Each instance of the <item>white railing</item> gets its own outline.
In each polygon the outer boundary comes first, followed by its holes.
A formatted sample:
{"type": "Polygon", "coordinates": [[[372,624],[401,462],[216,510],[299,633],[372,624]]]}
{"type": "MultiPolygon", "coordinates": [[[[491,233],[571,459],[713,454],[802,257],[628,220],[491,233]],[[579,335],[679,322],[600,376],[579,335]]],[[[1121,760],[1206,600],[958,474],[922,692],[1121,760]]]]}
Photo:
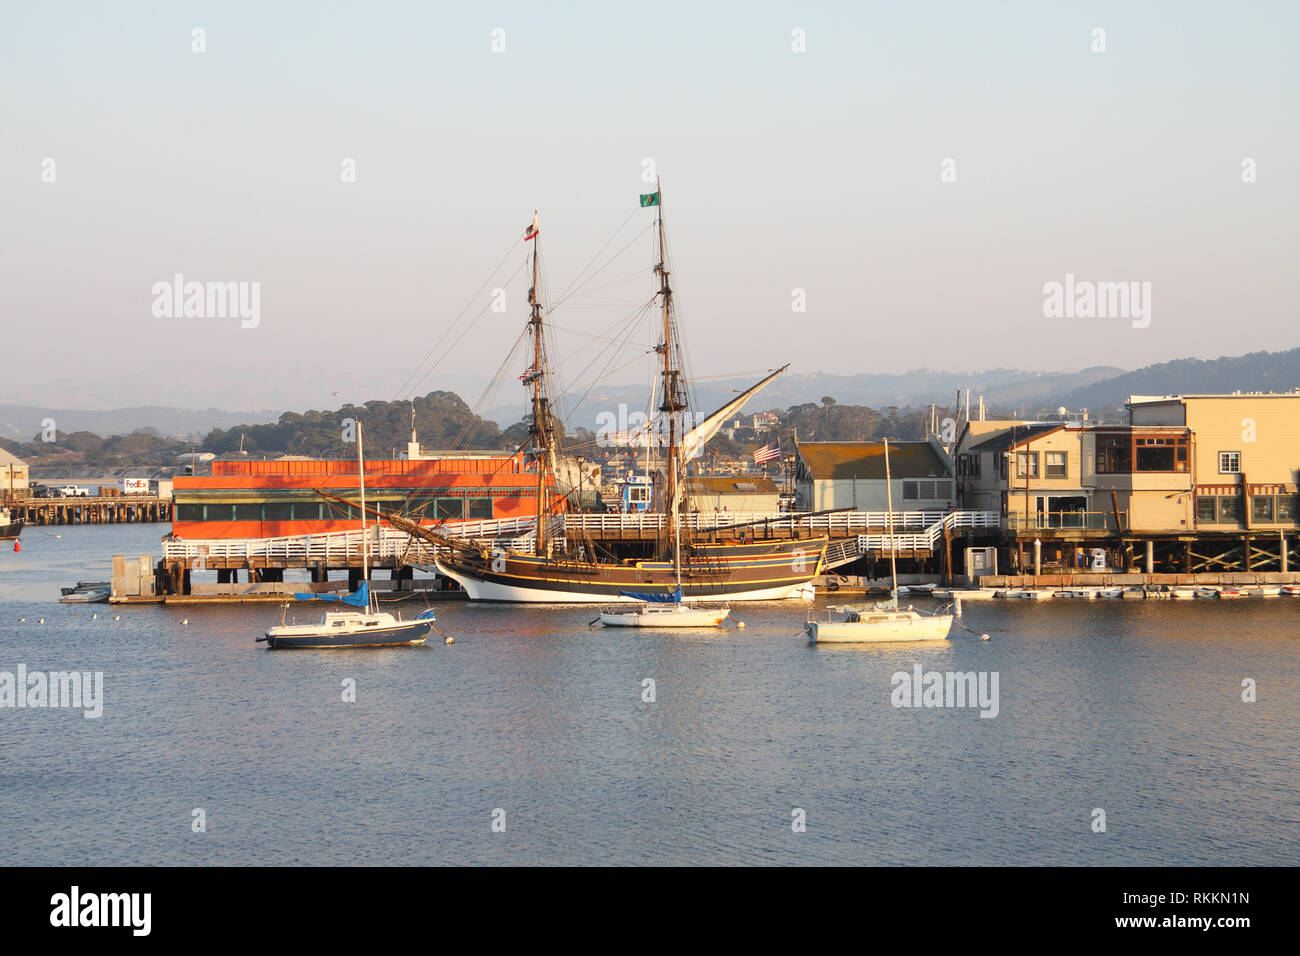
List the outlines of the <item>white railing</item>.
{"type": "MultiPolygon", "coordinates": [[[[240,539],[169,539],[162,542],[165,560],[200,564],[207,558],[224,562],[254,561],[317,564],[336,567],[361,563],[361,530],[312,535],[240,539]]],[[[819,515],[717,512],[685,515],[683,525],[689,530],[705,530],[743,524],[756,531],[765,525],[770,530],[856,537],[858,554],[873,550],[887,551],[890,547],[889,516],[887,512],[842,512],[819,515]]],[[[932,549],[946,527],[950,529],[999,528],[998,512],[901,512],[893,515],[893,545],[900,550],[932,549]]],[[[620,515],[579,514],[551,518],[551,536],[557,543],[568,537],[596,537],[634,534],[651,535],[665,528],[666,517],[658,512],[620,515]]],[[[438,528],[443,535],[510,548],[530,548],[535,538],[533,518],[472,521],[438,528]]],[[[370,531],[370,557],[373,562],[430,563],[438,546],[389,527],[370,531]]]]}

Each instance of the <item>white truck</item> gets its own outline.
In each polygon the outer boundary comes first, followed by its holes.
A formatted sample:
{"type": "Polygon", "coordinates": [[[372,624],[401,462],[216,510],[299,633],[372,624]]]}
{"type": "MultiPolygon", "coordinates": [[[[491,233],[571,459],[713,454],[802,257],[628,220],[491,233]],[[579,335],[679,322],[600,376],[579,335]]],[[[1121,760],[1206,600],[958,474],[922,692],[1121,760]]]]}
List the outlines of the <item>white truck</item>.
{"type": "Polygon", "coordinates": [[[65,485],[58,489],[59,494],[64,497],[90,497],[88,489],[74,485],[65,485]]]}

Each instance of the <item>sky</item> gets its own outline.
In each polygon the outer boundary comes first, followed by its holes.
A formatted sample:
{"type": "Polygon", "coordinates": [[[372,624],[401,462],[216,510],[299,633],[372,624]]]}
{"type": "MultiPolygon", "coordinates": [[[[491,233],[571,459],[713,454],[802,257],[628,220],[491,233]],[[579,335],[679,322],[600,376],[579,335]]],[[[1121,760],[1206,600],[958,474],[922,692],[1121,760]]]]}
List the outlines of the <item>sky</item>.
{"type": "Polygon", "coordinates": [[[553,311],[556,361],[576,392],[648,380],[648,325],[609,355],[601,340],[652,296],[651,210],[637,207],[648,167],[661,176],[677,304],[694,374],[708,378],[750,375],[789,362],[792,373],[1121,366],[1296,347],[1300,150],[1300,3],[936,3],[4,3],[0,9],[0,311],[9,347],[0,401],[56,407],[320,408],[447,387],[487,406],[517,401],[519,361],[499,394],[483,395],[526,322],[524,228],[539,209],[546,290],[580,289],[553,311]],[[258,317],[168,315],[155,290],[179,274],[188,281],[258,283],[258,317]],[[1131,281],[1150,291],[1146,316],[1045,315],[1046,284],[1131,281]],[[582,285],[585,265],[607,265],[582,285]]]}

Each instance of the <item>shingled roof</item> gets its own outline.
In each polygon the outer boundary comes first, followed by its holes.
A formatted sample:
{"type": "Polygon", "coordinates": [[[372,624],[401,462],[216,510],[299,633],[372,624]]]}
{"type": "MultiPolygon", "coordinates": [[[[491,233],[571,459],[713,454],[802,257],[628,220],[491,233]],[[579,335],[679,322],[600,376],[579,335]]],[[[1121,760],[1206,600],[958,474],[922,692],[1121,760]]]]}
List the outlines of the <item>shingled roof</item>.
{"type": "Polygon", "coordinates": [[[1022,425],[999,432],[971,446],[967,451],[974,452],[994,452],[1010,450],[1013,443],[1017,446],[1048,433],[1063,429],[1065,424],[1048,422],[1022,425]]]}
{"type": "MultiPolygon", "coordinates": [[[[885,479],[884,445],[883,441],[865,442],[801,442],[796,444],[797,452],[814,480],[833,479],[885,479]]],[[[889,446],[889,460],[891,477],[898,478],[948,477],[950,473],[943,460],[928,441],[890,441],[889,446]]]]}
{"type": "Polygon", "coordinates": [[[734,495],[779,495],[779,489],[771,478],[760,476],[697,476],[686,479],[687,492],[693,494],[734,495]]]}

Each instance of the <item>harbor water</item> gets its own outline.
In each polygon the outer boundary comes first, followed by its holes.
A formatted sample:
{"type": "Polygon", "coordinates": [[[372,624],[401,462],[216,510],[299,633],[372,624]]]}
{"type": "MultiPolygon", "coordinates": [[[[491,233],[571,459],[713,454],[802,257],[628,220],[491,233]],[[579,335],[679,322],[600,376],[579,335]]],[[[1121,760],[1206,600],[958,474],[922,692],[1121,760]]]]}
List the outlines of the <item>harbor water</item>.
{"type": "Polygon", "coordinates": [[[590,627],[593,608],[438,605],[439,626],[455,644],[391,650],[270,652],[254,641],[280,614],[274,604],[218,607],[59,605],[59,586],[108,578],[112,554],[158,554],[163,525],[106,525],[27,530],[19,553],[0,553],[0,670],[102,672],[102,716],[74,708],[0,707],[0,825],[6,865],[93,864],[1299,864],[1300,598],[1212,601],[970,602],[965,618],[988,642],[964,632],[933,645],[811,647],[803,637],[804,602],[737,605],[732,615],[745,629],[674,633],[590,627]],[[917,668],[998,675],[996,716],[972,707],[897,707],[894,676],[917,668]],[[1255,687],[1255,701],[1243,701],[1243,681],[1255,687]]]}

